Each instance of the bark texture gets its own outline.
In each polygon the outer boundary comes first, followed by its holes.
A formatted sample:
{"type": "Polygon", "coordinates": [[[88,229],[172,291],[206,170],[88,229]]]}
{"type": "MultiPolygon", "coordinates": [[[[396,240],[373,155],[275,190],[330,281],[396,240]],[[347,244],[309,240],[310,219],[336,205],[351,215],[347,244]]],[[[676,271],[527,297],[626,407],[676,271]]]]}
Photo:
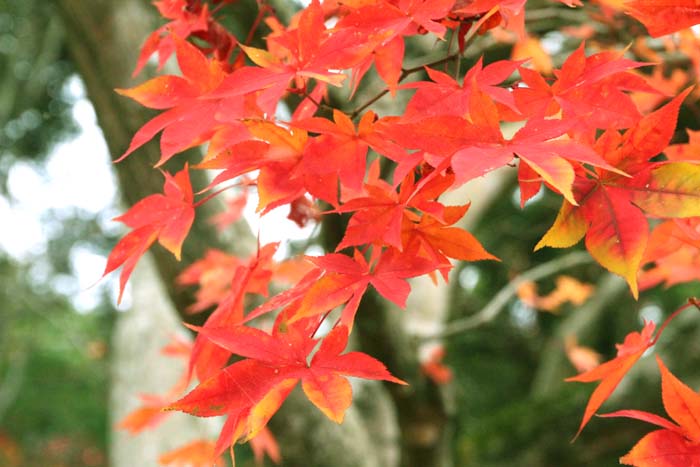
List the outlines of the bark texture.
{"type": "MultiPolygon", "coordinates": [[[[140,262],[134,272],[133,285],[133,300],[137,307],[120,315],[115,326],[111,367],[110,415],[113,427],[119,423],[126,415],[140,406],[139,394],[165,394],[178,380],[185,369],[183,361],[162,355],[161,350],[176,334],[186,339],[190,337],[182,326],[158,274],[152,256],[148,253],[140,262]]],[[[111,437],[109,458],[111,467],[158,466],[159,455],[196,439],[216,439],[223,422],[217,418],[197,418],[176,412],[168,414],[168,418],[154,429],[149,429],[137,435],[133,435],[123,430],[114,430],[111,437]]]]}

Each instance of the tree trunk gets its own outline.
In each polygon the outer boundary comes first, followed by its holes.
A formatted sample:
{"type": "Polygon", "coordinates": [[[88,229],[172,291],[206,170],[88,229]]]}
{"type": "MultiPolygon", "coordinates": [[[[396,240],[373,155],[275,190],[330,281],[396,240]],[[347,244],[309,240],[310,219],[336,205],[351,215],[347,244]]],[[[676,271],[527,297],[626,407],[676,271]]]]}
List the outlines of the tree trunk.
{"type": "MultiPolygon", "coordinates": [[[[128,146],[133,135],[153,114],[114,92],[115,88],[132,86],[131,73],[142,42],[148,34],[157,27],[156,10],[143,0],[56,0],[67,35],[68,46],[94,107],[112,157],[116,160],[128,146]]],[[[133,310],[120,319],[114,339],[117,355],[113,364],[112,410],[115,422],[138,404],[138,391],[162,393],[170,387],[164,383],[173,377],[169,365],[156,363],[159,354],[155,350],[164,344],[162,331],[178,329],[169,325],[173,320],[166,311],[168,296],[182,319],[193,320],[183,312],[192,301],[192,295],[175,286],[175,279],[183,267],[202,256],[206,248],[223,247],[213,228],[204,221],[209,202],[198,209],[196,222],[183,248],[182,262],[177,262],[170,253],[156,245],[150,250],[161,282],[159,286],[145,273],[134,274],[131,283],[142,282],[135,289],[133,310]],[[165,288],[165,297],[157,299],[159,287],[165,288]],[[150,303],[155,298],[159,304],[150,303]]],[[[277,436],[286,465],[308,467],[333,465],[391,467],[396,456],[391,411],[382,397],[370,397],[364,411],[375,415],[367,418],[355,409],[350,410],[346,422],[341,427],[329,422],[307,400],[302,404],[297,392],[274,419],[273,430],[277,436]]],[[[196,418],[180,414],[172,418],[185,425],[179,428],[167,428],[151,433],[145,441],[117,432],[113,435],[112,455],[113,467],[155,466],[155,454],[171,447],[182,438],[172,433],[182,430],[194,434],[204,433],[196,418]]],[[[151,167],[160,157],[157,143],[151,142],[115,167],[123,198],[128,206],[151,194],[161,192],[162,184],[151,167]]],[[[249,250],[251,237],[247,228],[241,228],[227,249],[239,253],[249,250]]],[[[192,175],[195,188],[205,186],[202,181],[198,184],[192,175]]]]}
{"type": "MultiPolygon", "coordinates": [[[[155,29],[157,21],[154,8],[141,0],[58,0],[57,4],[67,32],[68,46],[78,71],[86,86],[88,95],[96,111],[98,122],[103,132],[113,159],[117,158],[126,150],[135,132],[155,113],[115,93],[113,89],[129,87],[135,84],[131,74],[142,43],[149,32],[155,29]]],[[[182,251],[182,261],[178,262],[171,253],[158,245],[151,248],[157,268],[169,295],[173,300],[184,321],[201,323],[204,316],[185,314],[186,307],[193,302],[191,291],[176,286],[175,279],[185,266],[202,256],[207,248],[225,248],[223,244],[206,220],[211,215],[213,204],[207,203],[196,210],[197,217],[182,251]]],[[[155,174],[152,166],[161,158],[157,142],[151,141],[133,155],[115,166],[122,196],[128,207],[150,194],[162,192],[163,180],[155,174]]],[[[207,182],[203,172],[194,171],[190,174],[195,191],[204,187],[207,182]]],[[[178,158],[181,167],[183,157],[193,160],[195,150],[178,158]]],[[[245,230],[236,233],[245,238],[245,230]]],[[[238,248],[238,253],[243,253],[246,248],[238,248]]],[[[249,243],[239,242],[244,246],[249,243]]]]}
{"type": "MultiPolygon", "coordinates": [[[[113,426],[119,423],[126,415],[140,406],[139,395],[150,394],[161,395],[166,393],[184,373],[185,365],[181,360],[163,355],[160,350],[177,335],[187,339],[191,337],[183,328],[161,281],[151,255],[146,254],[133,273],[133,301],[136,306],[128,312],[120,314],[115,327],[112,347],[114,351],[111,357],[110,418],[113,426]]],[[[157,466],[159,455],[196,439],[216,439],[223,422],[218,418],[197,418],[181,413],[169,413],[166,420],[155,428],[133,435],[123,430],[114,430],[111,437],[109,457],[111,467],[157,466]]]]}

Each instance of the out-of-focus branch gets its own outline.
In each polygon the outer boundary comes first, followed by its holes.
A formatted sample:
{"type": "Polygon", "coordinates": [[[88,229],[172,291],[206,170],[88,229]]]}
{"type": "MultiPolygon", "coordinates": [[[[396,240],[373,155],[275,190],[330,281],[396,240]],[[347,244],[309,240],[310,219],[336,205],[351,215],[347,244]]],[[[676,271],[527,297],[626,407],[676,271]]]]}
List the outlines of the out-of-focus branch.
{"type": "Polygon", "coordinates": [[[586,252],[573,252],[537,266],[517,276],[501,289],[483,309],[476,314],[448,323],[441,332],[421,338],[422,341],[432,341],[455,335],[483,325],[495,319],[515,294],[520,286],[527,281],[535,281],[571,267],[592,262],[590,255],[586,252]]]}

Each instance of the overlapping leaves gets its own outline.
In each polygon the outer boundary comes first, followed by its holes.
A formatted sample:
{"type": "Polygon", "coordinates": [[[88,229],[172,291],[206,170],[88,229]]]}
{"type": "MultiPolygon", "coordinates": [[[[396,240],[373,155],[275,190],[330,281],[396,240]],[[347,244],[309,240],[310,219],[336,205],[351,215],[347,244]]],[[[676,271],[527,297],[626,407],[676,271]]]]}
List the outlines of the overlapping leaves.
{"type": "Polygon", "coordinates": [[[218,444],[221,449],[239,439],[248,440],[259,432],[298,382],[302,381],[302,387],[309,400],[331,419],[340,423],[352,399],[352,391],[346,376],[383,380],[405,384],[390,374],[380,362],[363,353],[357,352],[341,353],[347,345],[348,329],[342,325],[337,326],[321,341],[321,345],[309,360],[310,354],[319,340],[313,337],[322,319],[316,316],[289,323],[283,319],[287,316],[282,313],[271,334],[246,326],[219,327],[207,326],[198,329],[200,334],[230,352],[245,358],[221,370],[203,382],[187,395],[169,407],[199,416],[225,415],[229,417],[218,444]]]}
{"type": "MultiPolygon", "coordinates": [[[[284,26],[265,9],[259,15],[270,29],[264,49],[237,42],[241,55],[232,63],[228,62],[236,40],[215,21],[206,4],[196,0],[163,0],[155,4],[171,24],[156,31],[146,42],[137,69],[157,50],[161,65],[174,50],[182,76],[161,76],[120,93],[161,112],[137,132],[122,159],[161,132],[161,165],[187,148],[209,143],[205,157],[193,168],[219,170],[207,190],[241,184],[256,186],[261,214],[285,205],[298,217],[300,206],[326,216],[345,215],[349,222],[335,252],[305,259],[294,285],[247,313],[246,300],[251,293],[266,297],[277,270],[272,258],[276,245],[263,246],[247,262],[212,253],[181,279],[201,286],[193,311],[216,307],[191,348],[186,381],[196,375],[201,384],[169,408],[203,416],[228,415],[215,451],[260,432],[299,380],[310,401],[333,420],[340,422],[352,398],[346,375],[402,383],[373,358],[358,352],[343,353],[361,299],[370,286],[398,306],[405,306],[412,277],[442,274],[446,281],[454,260],[496,259],[460,224],[472,200],[446,206],[443,196],[464,183],[517,162],[522,205],[544,186],[563,197],[562,207],[552,227],[536,247],[569,247],[585,237],[586,247],[601,265],[626,279],[636,297],[639,268],[645,262],[673,267],[679,260],[661,246],[666,230],[679,229],[674,238],[695,249],[696,234],[683,226],[700,213],[700,167],[692,160],[664,160],[662,155],[671,141],[679,109],[689,89],[653,113],[642,112],[630,95],[634,92],[662,96],[636,69],[645,65],[613,50],[587,55],[583,42],[551,77],[541,75],[522,61],[477,62],[459,81],[435,68],[442,60],[425,67],[426,78],[406,85],[402,80],[422,68],[404,68],[405,38],[423,33],[442,38],[452,29],[462,52],[467,38],[501,24],[523,36],[524,1],[378,0],[311,3],[284,26]],[[350,100],[373,64],[390,95],[412,93],[402,115],[381,116],[359,104],[350,112],[335,108],[330,119],[320,112],[328,87],[350,82],[350,100]],[[252,319],[281,308],[271,334],[248,325],[252,319]],[[325,337],[318,339],[317,330],[330,311],[342,307],[340,318],[325,337]],[[277,116],[283,100],[297,94],[302,101],[286,120],[277,116]],[[648,217],[674,219],[658,227],[660,234],[649,236],[648,217]],[[521,126],[512,137],[503,136],[502,123],[508,121],[521,126]],[[229,365],[231,354],[244,358],[229,365]],[[328,203],[325,212],[313,203],[328,203]],[[203,41],[186,41],[192,35],[203,41]]],[[[121,290],[140,256],[157,240],[177,256],[195,215],[187,167],[173,176],[166,174],[165,194],[147,197],[119,219],[134,230],[119,242],[108,259],[105,274],[122,265],[121,290]]],[[[627,372],[654,341],[652,324],[627,338],[616,359],[571,380],[601,382],[587,406],[581,430],[627,372]]],[[[638,0],[627,5],[656,35],[690,25],[696,13],[680,18],[676,6],[638,0]],[[652,15],[674,19],[669,26],[652,15]]],[[[688,436],[669,429],[672,434],[654,435],[647,444],[680,442],[673,436],[688,436]]]]}
{"type": "MultiPolygon", "coordinates": [[[[657,355],[657,361],[661,374],[663,404],[672,421],[652,413],[636,410],[622,410],[602,415],[604,417],[625,417],[640,420],[663,428],[646,435],[635,445],[629,453],[620,459],[620,463],[640,467],[683,467],[700,465],[700,395],[677,379],[666,367],[657,355]]],[[[601,381],[590,397],[577,436],[583,429],[603,403],[607,400],[624,377],[648,349],[655,345],[664,329],[679,313],[688,308],[698,306],[697,299],[691,298],[688,303],[669,316],[654,336],[655,324],[647,321],[642,331],[628,334],[622,344],[617,345],[618,352],[617,357],[577,376],[569,378],[566,381],[585,382],[601,381]]]]}

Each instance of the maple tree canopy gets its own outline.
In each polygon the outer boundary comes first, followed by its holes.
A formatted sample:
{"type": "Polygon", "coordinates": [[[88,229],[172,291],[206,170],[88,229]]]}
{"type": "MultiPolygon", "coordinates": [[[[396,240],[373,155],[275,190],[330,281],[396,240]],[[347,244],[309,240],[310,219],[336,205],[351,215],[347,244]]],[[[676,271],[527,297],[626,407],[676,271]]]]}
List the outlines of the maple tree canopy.
{"type": "MultiPolygon", "coordinates": [[[[276,261],[277,244],[263,245],[247,260],[214,249],[184,272],[180,283],[200,286],[192,312],[215,307],[191,346],[182,345],[179,352],[189,361],[186,375],[168,395],[150,399],[122,424],[135,432],[162,419],[164,408],[203,417],[222,415],[228,417],[217,443],[198,441],[161,457],[163,465],[183,461],[205,466],[236,441],[251,441],[258,454],[280,455],[266,425],[299,381],[311,404],[340,424],[353,398],[348,376],[406,384],[370,354],[346,350],[360,302],[368,289],[404,308],[414,276],[447,279],[455,261],[499,260],[460,224],[469,213],[470,199],[454,205],[444,204],[444,194],[502,167],[516,166],[522,206],[543,188],[561,197],[561,210],[535,248],[569,248],[582,240],[596,263],[625,279],[633,296],[656,283],[677,281],[674,267],[699,268],[700,170],[695,133],[688,148],[672,144],[679,111],[685,100],[698,98],[692,86],[663,87],[648,74],[651,63],[631,60],[625,50],[589,50],[584,41],[555,69],[537,40],[525,33],[526,0],[313,0],[283,25],[263,0],[248,39],[233,36],[218,19],[227,8],[235,11],[236,1],[162,0],[153,2],[167,22],[146,39],[134,73],[138,75],[155,53],[160,67],[174,54],[181,74],[159,76],[118,93],[160,112],[139,130],[120,158],[139,157],[138,149],[160,133],[160,166],[192,147],[207,145],[202,160],[184,161],[176,174],[165,173],[164,193],[148,196],[116,219],[132,229],[112,250],[104,274],[120,269],[120,296],[138,260],[156,240],[178,258],[199,206],[226,190],[238,191],[220,225],[237,220],[251,190],[257,195],[259,215],[284,205],[299,225],[342,214],[348,223],[334,252],[276,261]],[[517,58],[493,61],[482,56],[464,73],[449,71],[481,36],[498,33],[518,37],[517,58]],[[406,68],[407,37],[430,36],[445,54],[436,61],[406,68]],[[383,96],[406,99],[393,116],[368,108],[383,96]],[[382,91],[369,101],[360,101],[357,92],[369,79],[382,82],[382,91]],[[192,170],[216,170],[210,185],[192,188],[189,175],[192,170]],[[264,29],[264,48],[250,45],[259,27],[264,29]],[[249,295],[263,296],[262,304],[250,311],[246,306],[249,295]],[[292,282],[291,286],[269,298],[270,285],[292,282]],[[511,137],[501,131],[505,122],[518,127],[511,137]],[[277,315],[260,328],[256,318],[269,317],[277,315]],[[193,377],[199,384],[183,395],[193,377]]],[[[640,419],[663,427],[643,438],[621,461],[630,465],[700,466],[699,395],[677,380],[660,361],[664,405],[673,422],[654,415],[630,410],[609,414],[640,419]]],[[[630,369],[658,339],[653,322],[648,322],[640,333],[631,333],[618,349],[618,357],[570,379],[581,382],[600,381],[585,410],[579,433],[630,369]]],[[[700,22],[698,2],[637,0],[628,3],[602,2],[601,22],[627,13],[643,23],[653,37],[676,32],[700,22]]],[[[444,385],[450,380],[437,356],[426,371],[444,385]]],[[[583,7],[577,0],[560,0],[569,7],[583,7]]]]}

